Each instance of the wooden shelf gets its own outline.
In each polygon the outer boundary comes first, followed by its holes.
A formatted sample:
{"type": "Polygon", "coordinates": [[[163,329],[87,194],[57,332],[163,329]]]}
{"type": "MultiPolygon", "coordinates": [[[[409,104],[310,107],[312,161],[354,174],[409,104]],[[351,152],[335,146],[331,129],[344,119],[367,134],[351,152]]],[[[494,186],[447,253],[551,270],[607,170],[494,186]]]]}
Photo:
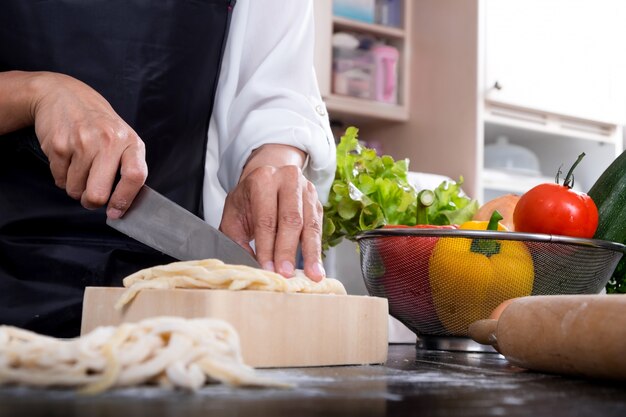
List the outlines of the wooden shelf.
{"type": "Polygon", "coordinates": [[[330,113],[334,116],[346,116],[354,119],[365,118],[381,121],[404,121],[408,120],[408,110],[405,106],[395,105],[341,95],[331,94],[323,98],[330,113]]]}
{"type": "Polygon", "coordinates": [[[361,22],[341,17],[333,16],[333,22],[335,29],[350,30],[369,33],[370,34],[382,36],[389,38],[403,39],[405,36],[405,32],[403,29],[384,25],[361,22]]]}
{"type": "Polygon", "coordinates": [[[315,57],[315,67],[321,92],[331,119],[342,124],[354,124],[360,126],[385,126],[407,121],[409,117],[410,66],[411,34],[411,27],[410,20],[406,17],[411,13],[413,0],[402,0],[402,9],[405,14],[403,28],[367,23],[333,15],[332,0],[315,0],[314,5],[316,30],[315,57]],[[333,90],[333,58],[332,35],[340,30],[373,36],[398,49],[399,55],[398,70],[398,100],[401,104],[389,104],[337,94],[333,90]]]}

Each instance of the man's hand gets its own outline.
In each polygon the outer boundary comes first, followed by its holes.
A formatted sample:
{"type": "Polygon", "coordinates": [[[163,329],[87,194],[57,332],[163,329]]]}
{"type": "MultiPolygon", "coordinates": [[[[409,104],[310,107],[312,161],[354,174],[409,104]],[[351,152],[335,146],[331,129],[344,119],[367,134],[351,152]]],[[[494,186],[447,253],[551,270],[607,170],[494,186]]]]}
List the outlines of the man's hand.
{"type": "Polygon", "coordinates": [[[44,154],[48,157],[51,171],[57,186],[66,190],[68,195],[80,201],[85,208],[92,209],[105,205],[108,200],[107,215],[111,218],[119,218],[126,212],[147,177],[144,144],[132,128],[125,123],[102,96],[90,87],[78,80],[65,75],[47,72],[27,73],[14,72],[5,76],[6,83],[23,81],[29,94],[26,100],[17,101],[8,118],[17,127],[28,122],[34,125],[44,154]],[[113,191],[113,185],[118,169],[121,173],[121,179],[113,191]]]}
{"type": "Polygon", "coordinates": [[[100,207],[108,202],[107,215],[111,218],[120,218],[129,207],[147,177],[147,170],[144,144],[132,128],[121,119],[103,97],[87,85],[68,76],[49,73],[39,80],[41,93],[33,106],[36,132],[41,144],[42,149],[50,161],[50,167],[57,186],[64,188],[69,196],[80,201],[83,206],[90,209],[100,207]],[[122,177],[112,192],[113,184],[119,168],[122,177]]]}
{"type": "Polygon", "coordinates": [[[230,192],[226,200],[220,230],[253,254],[249,242],[255,240],[256,258],[264,269],[278,272],[286,277],[293,277],[297,246],[300,241],[304,262],[304,273],[315,282],[321,280],[325,274],[321,259],[321,234],[323,210],[315,188],[302,174],[301,169],[305,159],[305,153],[291,146],[271,144],[257,149],[250,158],[235,189],[230,192]]]}

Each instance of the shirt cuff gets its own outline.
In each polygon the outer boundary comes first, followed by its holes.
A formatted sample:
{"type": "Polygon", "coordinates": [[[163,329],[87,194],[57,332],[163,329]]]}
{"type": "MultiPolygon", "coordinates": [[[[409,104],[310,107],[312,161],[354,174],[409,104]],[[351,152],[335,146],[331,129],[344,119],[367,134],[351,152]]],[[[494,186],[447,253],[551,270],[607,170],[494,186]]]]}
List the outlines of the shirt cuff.
{"type": "Polygon", "coordinates": [[[236,137],[223,155],[223,161],[220,165],[218,178],[228,191],[236,186],[244,166],[253,150],[265,144],[281,144],[293,146],[307,153],[307,162],[303,170],[304,175],[315,185],[320,201],[325,204],[333,180],[336,164],[336,156],[335,143],[328,122],[328,118],[325,106],[321,101],[313,100],[311,104],[311,117],[307,118],[295,112],[282,108],[264,108],[254,110],[248,114],[236,137]]]}

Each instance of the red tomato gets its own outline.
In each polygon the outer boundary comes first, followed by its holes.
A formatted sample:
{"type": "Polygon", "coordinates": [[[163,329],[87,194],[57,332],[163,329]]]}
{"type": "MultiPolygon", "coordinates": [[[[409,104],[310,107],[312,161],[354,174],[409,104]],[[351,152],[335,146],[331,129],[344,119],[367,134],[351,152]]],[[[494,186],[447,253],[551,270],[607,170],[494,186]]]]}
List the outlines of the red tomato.
{"type": "Polygon", "coordinates": [[[523,195],[518,202],[513,215],[515,230],[519,232],[540,233],[588,238],[593,237],[598,224],[598,211],[594,202],[587,194],[577,192],[566,186],[555,183],[545,183],[534,187],[523,195]]]}

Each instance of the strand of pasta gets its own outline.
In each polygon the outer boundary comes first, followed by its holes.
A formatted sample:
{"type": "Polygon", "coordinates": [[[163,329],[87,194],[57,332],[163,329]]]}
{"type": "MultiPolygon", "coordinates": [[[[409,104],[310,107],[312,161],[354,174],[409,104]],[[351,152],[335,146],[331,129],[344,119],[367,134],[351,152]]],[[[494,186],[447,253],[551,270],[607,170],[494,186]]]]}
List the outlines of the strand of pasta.
{"type": "Polygon", "coordinates": [[[253,369],[243,363],[237,334],[230,324],[218,319],[186,319],[175,317],[156,317],[136,323],[125,323],[118,327],[101,327],[82,337],[73,339],[56,339],[10,326],[0,326],[0,384],[20,384],[43,387],[49,386],[72,387],[79,389],[82,393],[93,394],[112,388],[148,383],[156,383],[195,390],[211,381],[218,381],[232,385],[285,386],[256,376],[253,369]]]}
{"type": "Polygon", "coordinates": [[[306,277],[301,270],[296,271],[296,277],[287,279],[276,273],[242,265],[229,265],[215,259],[176,262],[144,269],[130,275],[123,280],[123,284],[127,289],[116,303],[115,308],[120,310],[128,303],[143,289],[205,288],[210,289],[249,290],[256,290],[295,293],[301,293],[334,294],[345,295],[346,291],[340,281],[330,278],[326,278],[319,282],[315,282],[306,277]]]}

